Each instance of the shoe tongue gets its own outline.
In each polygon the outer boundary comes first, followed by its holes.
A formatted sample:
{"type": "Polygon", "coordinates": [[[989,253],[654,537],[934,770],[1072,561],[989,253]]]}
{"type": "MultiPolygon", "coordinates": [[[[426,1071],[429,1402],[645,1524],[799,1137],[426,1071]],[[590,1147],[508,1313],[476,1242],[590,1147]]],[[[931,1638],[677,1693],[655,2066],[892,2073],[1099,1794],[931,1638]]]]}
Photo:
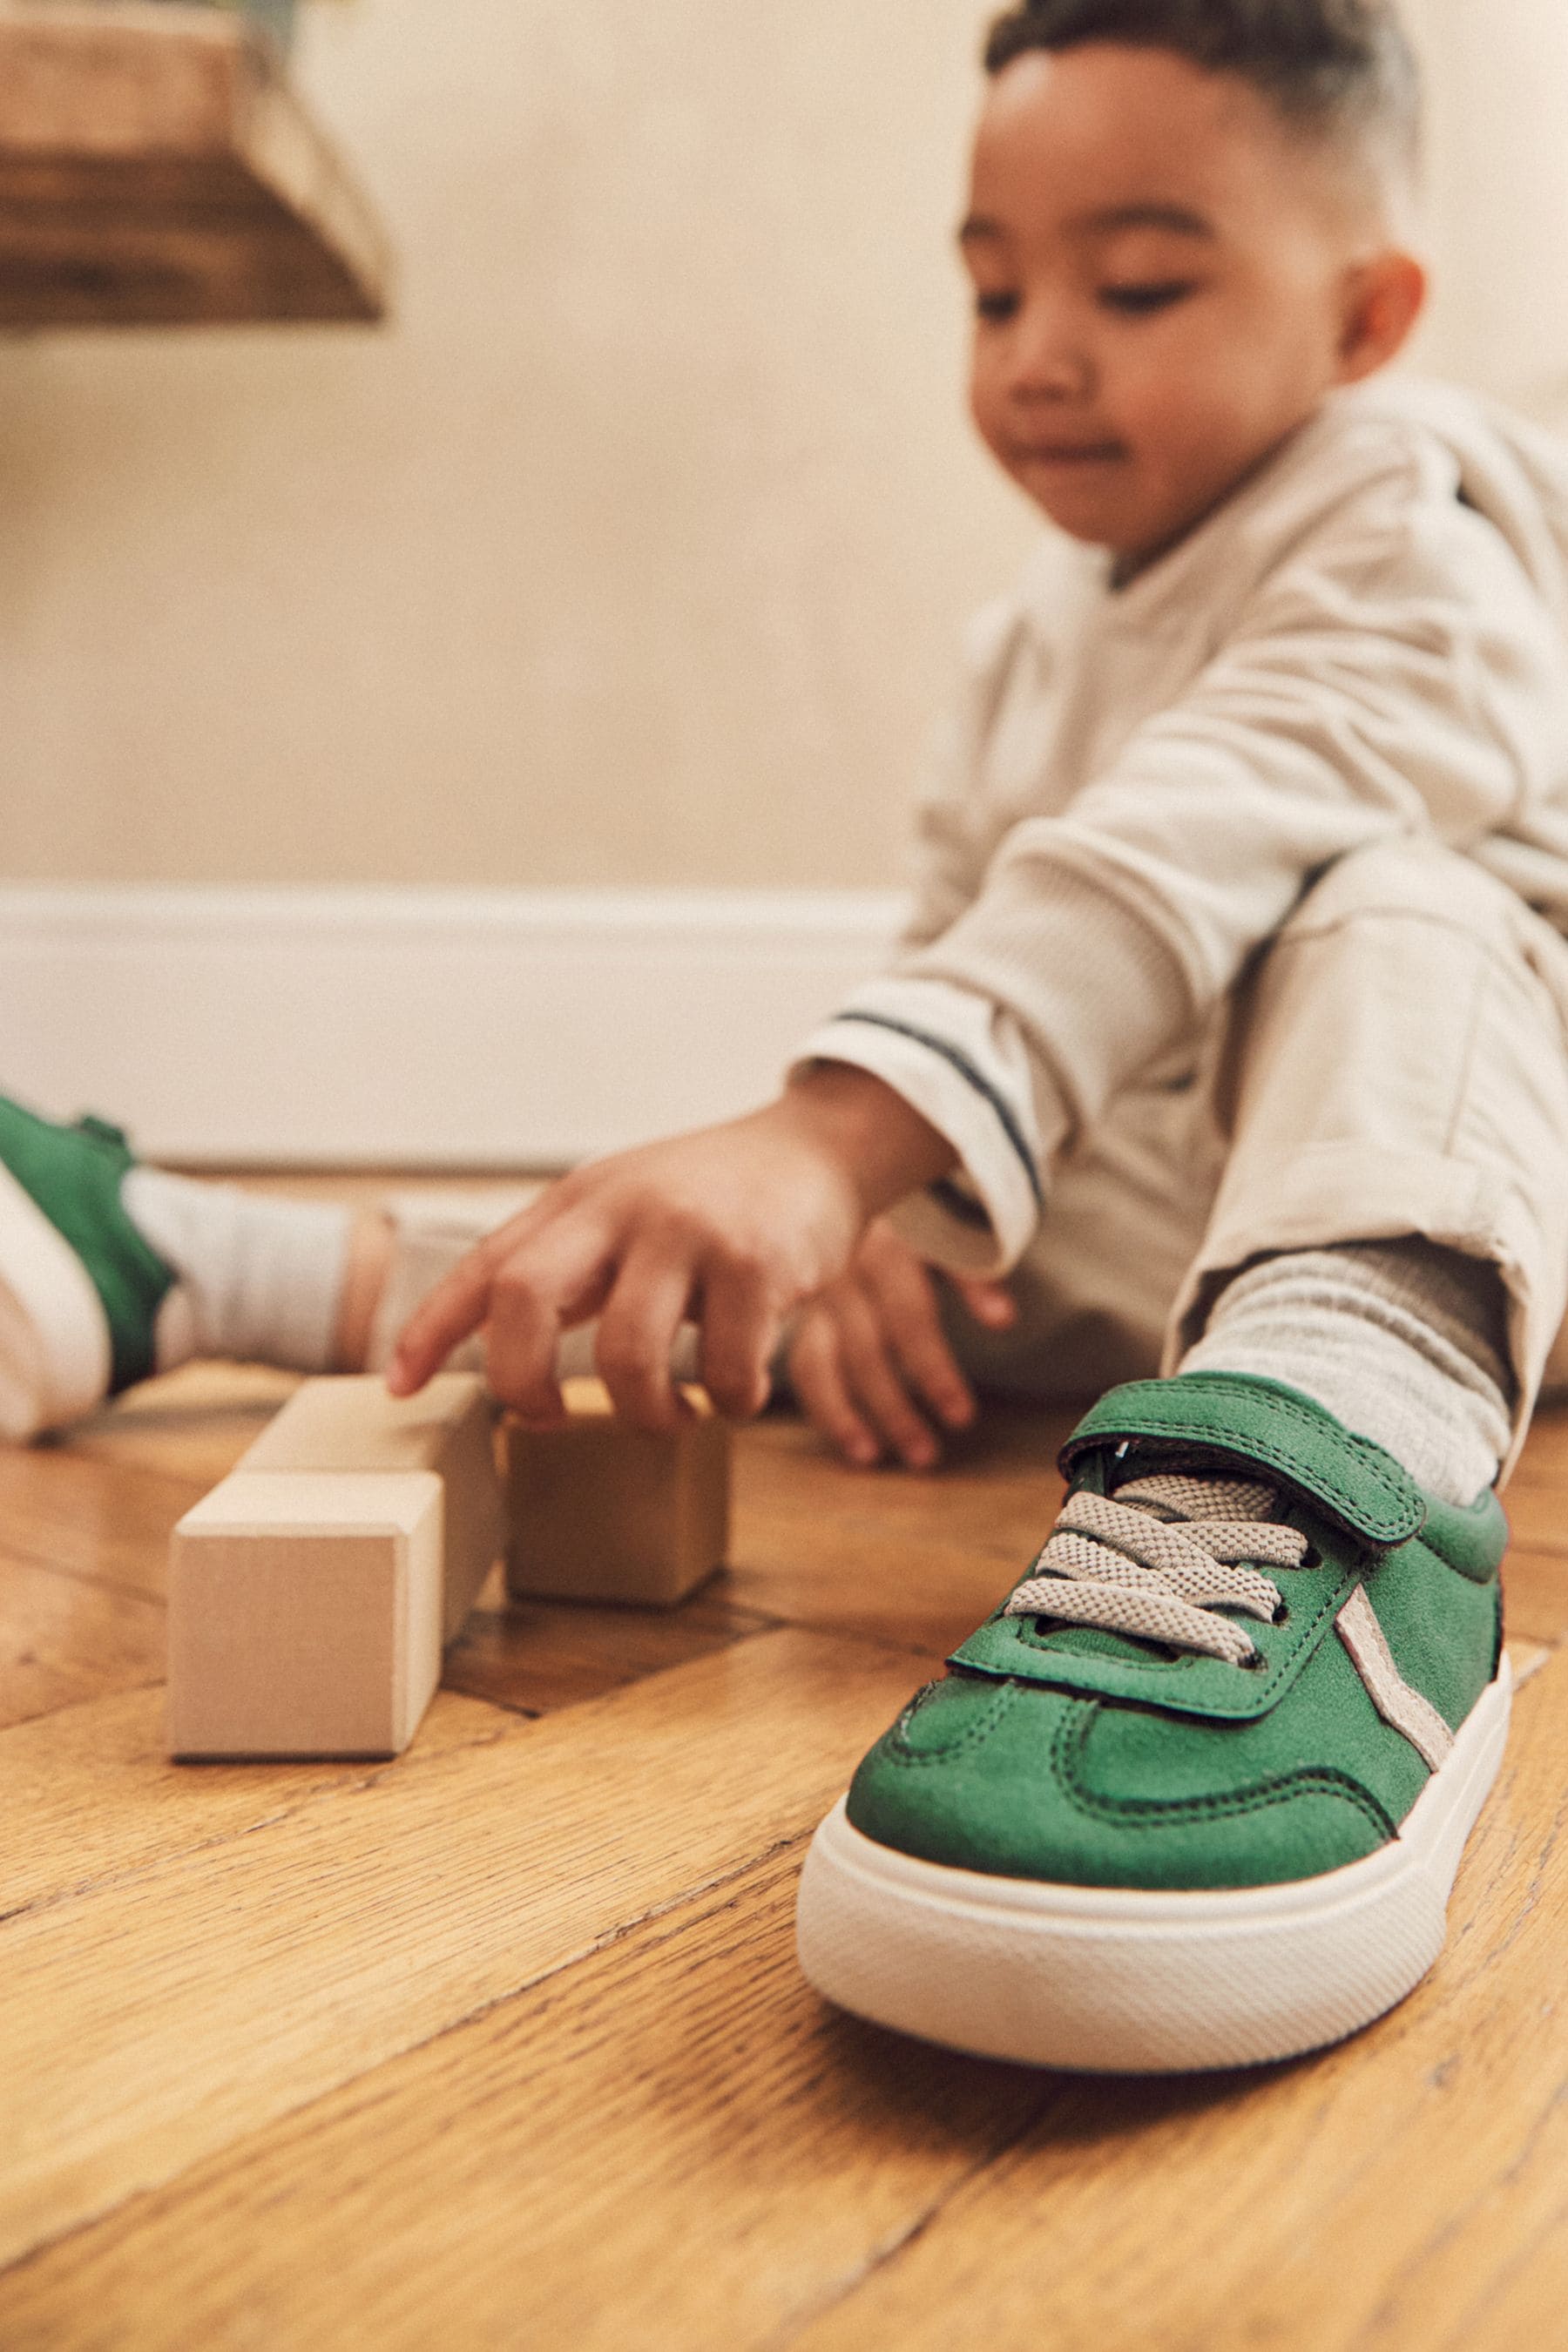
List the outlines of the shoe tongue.
{"type": "MultiPolygon", "coordinates": [[[[1111,1496],[1135,1508],[1148,1507],[1150,1517],[1191,1524],[1195,1540],[1202,1542],[1204,1520],[1271,1519],[1279,1505],[1276,1489],[1262,1481],[1244,1479],[1228,1466],[1194,1458],[1165,1446],[1130,1448],[1121,1463],[1111,1496]],[[1147,1501],[1138,1488],[1154,1487],[1147,1501]]],[[[1143,1664],[1164,1648],[1156,1641],[1098,1627],[1059,1623],[1043,1636],[1051,1648],[1069,1654],[1143,1664]]]]}
{"type": "Polygon", "coordinates": [[[1246,1477],[1232,1470],[1166,1454],[1163,1460],[1132,1459],[1110,1491],[1114,1498],[1134,1507],[1145,1507],[1152,1517],[1190,1522],[1201,1542],[1204,1521],[1270,1521],[1277,1516],[1278,1490],[1265,1479],[1246,1477]]]}

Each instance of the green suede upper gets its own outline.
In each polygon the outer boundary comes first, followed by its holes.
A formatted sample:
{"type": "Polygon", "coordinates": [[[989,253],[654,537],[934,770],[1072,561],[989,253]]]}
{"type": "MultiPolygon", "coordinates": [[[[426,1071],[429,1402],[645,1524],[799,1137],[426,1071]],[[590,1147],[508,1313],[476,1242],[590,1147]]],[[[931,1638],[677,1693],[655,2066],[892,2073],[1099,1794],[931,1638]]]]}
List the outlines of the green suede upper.
{"type": "Polygon", "coordinates": [[[1236,1887],[1297,1880],[1363,1857],[1391,1838],[1430,1776],[1417,1749],[1378,1715],[1332,1621],[1363,1581],[1401,1675],[1457,1729],[1495,1673],[1501,1635],[1499,1575],[1507,1522],[1489,1491],[1465,1511],[1424,1494],[1391,1457],[1299,1392],[1273,1381],[1215,1372],[1115,1390],[1075,1430],[1062,1458],[1074,1487],[1101,1492],[1176,1464],[1268,1477],[1280,1494],[1279,1519],[1305,1533],[1311,1549],[1302,1569],[1269,1570],[1288,1608],[1281,1624],[1246,1623],[1260,1661],[1248,1668],[1127,1635],[998,1611],[953,1655],[948,1678],[923,1690],[861,1764],[848,1796],[849,1821],[874,1841],[936,1863],[1044,1882],[1158,1889],[1236,1887]]]}
{"type": "Polygon", "coordinates": [[[69,1128],[45,1119],[0,1097],[0,1160],[79,1257],[104,1307],[111,1339],[111,1390],[115,1392],[149,1375],[154,1366],[154,1325],[158,1308],[175,1277],[132,1224],[121,1202],[121,1186],[134,1160],[122,1131],[89,1116],[69,1128]]]}

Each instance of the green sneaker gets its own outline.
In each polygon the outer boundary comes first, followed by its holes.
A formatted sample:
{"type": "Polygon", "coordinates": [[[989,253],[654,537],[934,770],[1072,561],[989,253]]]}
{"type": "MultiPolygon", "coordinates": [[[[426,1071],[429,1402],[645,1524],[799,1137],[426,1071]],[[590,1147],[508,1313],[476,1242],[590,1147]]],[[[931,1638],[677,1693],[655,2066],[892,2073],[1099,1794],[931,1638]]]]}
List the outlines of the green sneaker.
{"type": "Polygon", "coordinates": [[[1202,2070],[1279,2059],[1339,2040],[1411,1991],[1438,1955],[1460,1852],[1500,1764],[1510,1704],[1498,1577],[1508,1526],[1490,1491],[1462,1510],[1424,1494],[1389,1454],[1281,1382],[1205,1372],[1114,1390],[1081,1423],[1063,1453],[1069,1499],[1031,1572],[873,1748],[811,1846],[799,1891],[798,1947],[805,1975],[831,2001],[876,2021],[968,2052],[1056,2067],[1119,2072],[1202,2070]]]}
{"type": "Polygon", "coordinates": [[[153,1330],[158,1308],[175,1277],[132,1223],[121,1202],[121,1181],[134,1161],[122,1132],[89,1116],[73,1127],[58,1126],[0,1097],[0,1437],[16,1443],[67,1423],[154,1369],[153,1330]]]}

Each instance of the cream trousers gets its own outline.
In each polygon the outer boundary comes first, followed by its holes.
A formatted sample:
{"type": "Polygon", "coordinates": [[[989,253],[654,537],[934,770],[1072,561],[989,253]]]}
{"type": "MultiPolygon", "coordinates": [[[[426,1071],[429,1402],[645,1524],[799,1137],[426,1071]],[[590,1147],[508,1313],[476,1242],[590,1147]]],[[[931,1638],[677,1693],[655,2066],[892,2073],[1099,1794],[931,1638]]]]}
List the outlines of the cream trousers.
{"type": "Polygon", "coordinates": [[[991,1392],[1065,1401],[1095,1394],[1118,1381],[1173,1370],[1227,1279],[1254,1260],[1285,1252],[1414,1234],[1496,1264],[1507,1291],[1517,1405],[1511,1466],[1540,1388],[1568,1381],[1568,942],[1472,861],[1430,844],[1399,840],[1350,855],[1331,867],[1256,960],[1216,1022],[1191,1082],[1125,1092],[1101,1124],[1056,1171],[1039,1234],[1012,1278],[1022,1313],[1010,1334],[985,1335],[955,1313],[950,1328],[968,1370],[991,1392]]]}

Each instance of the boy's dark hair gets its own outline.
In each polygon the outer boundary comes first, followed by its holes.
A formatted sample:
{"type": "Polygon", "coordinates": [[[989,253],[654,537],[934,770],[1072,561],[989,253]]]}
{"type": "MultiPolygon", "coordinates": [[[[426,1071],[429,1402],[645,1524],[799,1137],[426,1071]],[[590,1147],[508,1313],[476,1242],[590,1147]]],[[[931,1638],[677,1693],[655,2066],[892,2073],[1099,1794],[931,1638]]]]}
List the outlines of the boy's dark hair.
{"type": "Polygon", "coordinates": [[[993,76],[1028,49],[1058,51],[1099,41],[1169,49],[1208,70],[1235,73],[1268,98],[1289,126],[1335,143],[1383,142],[1401,167],[1414,173],[1419,146],[1420,92],[1417,63],[1390,0],[1020,0],[992,24],[984,48],[984,69],[993,76]]]}

